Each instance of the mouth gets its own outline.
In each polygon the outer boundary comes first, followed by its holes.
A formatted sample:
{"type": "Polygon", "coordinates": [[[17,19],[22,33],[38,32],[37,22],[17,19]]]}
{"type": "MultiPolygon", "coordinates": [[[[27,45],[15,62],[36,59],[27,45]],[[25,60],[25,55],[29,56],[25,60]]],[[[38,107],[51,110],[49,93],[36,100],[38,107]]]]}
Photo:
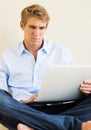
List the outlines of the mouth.
{"type": "Polygon", "coordinates": [[[40,41],[40,38],[31,38],[32,41],[36,42],[40,41]]]}

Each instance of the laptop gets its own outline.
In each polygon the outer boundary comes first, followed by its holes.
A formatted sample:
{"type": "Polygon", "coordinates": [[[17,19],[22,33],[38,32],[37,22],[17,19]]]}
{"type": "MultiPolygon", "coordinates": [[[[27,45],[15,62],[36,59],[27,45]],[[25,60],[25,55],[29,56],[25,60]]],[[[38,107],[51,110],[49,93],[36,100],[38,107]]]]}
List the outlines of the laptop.
{"type": "Polygon", "coordinates": [[[54,66],[49,66],[46,70],[42,84],[39,92],[38,97],[36,101],[37,102],[50,102],[67,101],[71,101],[79,99],[82,95],[79,91],[78,89],[80,84],[85,80],[91,80],[91,66],[89,65],[69,65],[71,66],[67,65],[63,66],[64,65],[56,65],[54,66]]]}

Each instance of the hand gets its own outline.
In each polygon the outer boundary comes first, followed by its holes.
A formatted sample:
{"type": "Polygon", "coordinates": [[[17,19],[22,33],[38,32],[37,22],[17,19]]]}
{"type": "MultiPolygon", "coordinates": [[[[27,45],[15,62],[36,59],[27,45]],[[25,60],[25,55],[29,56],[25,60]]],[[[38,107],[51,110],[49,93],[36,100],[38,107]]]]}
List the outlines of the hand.
{"type": "Polygon", "coordinates": [[[34,94],[33,96],[28,99],[24,101],[24,103],[28,103],[36,100],[38,95],[39,94],[34,94]]]}
{"type": "Polygon", "coordinates": [[[86,81],[82,81],[84,82],[80,85],[79,90],[83,93],[87,94],[91,94],[91,80],[84,80],[86,81]]]}

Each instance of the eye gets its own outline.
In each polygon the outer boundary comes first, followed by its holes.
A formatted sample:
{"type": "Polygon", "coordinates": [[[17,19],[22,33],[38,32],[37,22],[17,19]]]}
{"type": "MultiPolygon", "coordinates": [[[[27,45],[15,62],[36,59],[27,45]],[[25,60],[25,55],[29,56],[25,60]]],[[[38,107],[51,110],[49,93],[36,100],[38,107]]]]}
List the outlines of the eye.
{"type": "Polygon", "coordinates": [[[46,29],[46,27],[40,27],[40,30],[42,30],[46,29]]]}
{"type": "Polygon", "coordinates": [[[32,25],[29,25],[29,28],[34,29],[36,29],[36,27],[32,25]]]}

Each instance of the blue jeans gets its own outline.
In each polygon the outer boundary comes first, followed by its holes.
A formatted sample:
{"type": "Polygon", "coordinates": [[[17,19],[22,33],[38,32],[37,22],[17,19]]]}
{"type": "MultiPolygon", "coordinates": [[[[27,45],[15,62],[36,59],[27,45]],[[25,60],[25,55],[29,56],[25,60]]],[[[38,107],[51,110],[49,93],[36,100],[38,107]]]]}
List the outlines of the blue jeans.
{"type": "MultiPolygon", "coordinates": [[[[61,106],[60,108],[60,112],[59,112],[55,114],[45,112],[45,108],[44,110],[37,108],[37,106],[34,107],[29,104],[24,104],[19,102],[12,98],[12,96],[8,94],[8,93],[3,90],[0,90],[0,120],[2,124],[3,124],[10,129],[13,130],[13,129],[16,130],[17,125],[18,123],[22,123],[27,125],[35,129],[36,130],[81,130],[82,121],[83,122],[89,120],[91,120],[91,96],[88,97],[76,105],[76,106],[64,111],[65,112],[61,112],[61,106]]],[[[50,108],[50,107],[46,109],[54,109],[54,107],[50,108]]]]}

